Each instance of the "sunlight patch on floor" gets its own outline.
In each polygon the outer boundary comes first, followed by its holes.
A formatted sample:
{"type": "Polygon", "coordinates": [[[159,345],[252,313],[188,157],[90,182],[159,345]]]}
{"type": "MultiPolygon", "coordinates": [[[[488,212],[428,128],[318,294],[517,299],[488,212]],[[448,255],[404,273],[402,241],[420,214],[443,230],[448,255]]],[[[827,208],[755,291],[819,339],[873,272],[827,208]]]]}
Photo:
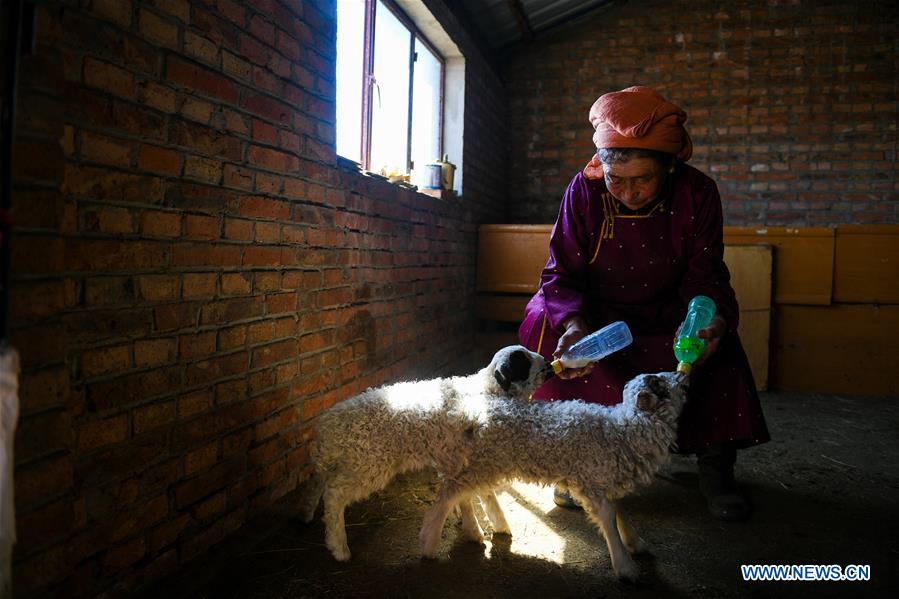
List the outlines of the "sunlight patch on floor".
{"type": "MultiPolygon", "coordinates": [[[[497,498],[505,514],[512,532],[511,544],[507,547],[510,553],[539,558],[562,564],[565,560],[565,539],[556,533],[547,523],[546,514],[555,508],[552,488],[518,482],[514,482],[497,489],[497,498]]],[[[484,553],[489,556],[492,544],[488,543],[484,553]]]]}

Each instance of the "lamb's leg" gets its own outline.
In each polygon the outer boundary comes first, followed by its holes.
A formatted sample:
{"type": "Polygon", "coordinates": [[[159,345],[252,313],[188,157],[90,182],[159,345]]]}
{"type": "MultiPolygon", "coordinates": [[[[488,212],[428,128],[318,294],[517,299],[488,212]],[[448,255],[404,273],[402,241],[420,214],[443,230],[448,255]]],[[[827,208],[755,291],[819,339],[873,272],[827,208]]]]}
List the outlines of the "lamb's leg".
{"type": "Polygon", "coordinates": [[[426,513],[420,535],[420,552],[422,557],[432,558],[436,556],[436,551],[446,519],[453,506],[459,501],[460,495],[457,485],[444,481],[439,491],[435,503],[426,513]]]}
{"type": "Polygon", "coordinates": [[[639,535],[635,529],[624,520],[621,513],[615,506],[617,528],[622,541],[625,546],[632,554],[643,553],[648,553],[648,547],[643,538],[639,535]]]}
{"type": "Polygon", "coordinates": [[[614,573],[621,579],[636,581],[638,571],[635,563],[625,548],[616,526],[616,511],[614,505],[601,492],[585,491],[571,487],[570,491],[576,500],[580,501],[589,518],[600,529],[606,540],[614,573]]]}
{"type": "Polygon", "coordinates": [[[345,509],[348,502],[340,487],[329,485],[324,492],[324,511],[323,520],[326,528],[325,539],[326,546],[331,552],[335,559],[339,561],[349,561],[351,554],[347,542],[345,526],[345,509]]]}
{"type": "Polygon", "coordinates": [[[325,489],[326,479],[321,473],[315,472],[307,483],[300,500],[299,514],[302,521],[308,523],[312,521],[317,507],[321,499],[325,489]]]}
{"type": "Polygon", "coordinates": [[[467,539],[478,543],[483,544],[484,540],[483,532],[477,520],[472,503],[472,497],[466,497],[460,501],[458,505],[460,510],[461,518],[461,525],[460,525],[462,536],[467,539]]]}
{"type": "Polygon", "coordinates": [[[494,532],[500,534],[511,535],[511,531],[494,491],[492,489],[480,494],[480,497],[484,500],[485,506],[485,510],[493,526],[494,532]]]}

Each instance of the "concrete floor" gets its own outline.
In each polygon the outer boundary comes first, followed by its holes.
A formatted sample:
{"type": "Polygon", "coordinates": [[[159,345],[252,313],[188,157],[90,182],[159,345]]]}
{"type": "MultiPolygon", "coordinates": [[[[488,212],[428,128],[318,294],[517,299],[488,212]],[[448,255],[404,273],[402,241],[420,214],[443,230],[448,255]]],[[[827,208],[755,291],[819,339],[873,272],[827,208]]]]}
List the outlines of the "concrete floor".
{"type": "Polygon", "coordinates": [[[296,497],[287,497],[275,513],[261,519],[151,592],[152,596],[218,598],[384,597],[642,597],[897,596],[899,578],[899,397],[856,398],[763,393],[763,404],[773,441],[741,453],[737,474],[757,506],[751,522],[723,523],[708,517],[697,489],[694,460],[676,455],[650,486],[621,501],[622,510],[651,546],[652,555],[637,557],[642,577],[636,584],[620,583],[612,573],[605,543],[580,511],[557,508],[552,503],[550,489],[512,483],[498,495],[512,526],[513,538],[489,535],[484,546],[459,540],[452,516],[446,526],[438,560],[420,560],[416,553],[421,516],[436,494],[436,481],[429,471],[400,477],[383,492],[349,508],[347,516],[349,544],[354,558],[348,563],[336,563],[324,547],[322,523],[302,524],[291,512],[296,497]],[[869,582],[743,582],[740,564],[803,564],[870,565],[869,582]]]}

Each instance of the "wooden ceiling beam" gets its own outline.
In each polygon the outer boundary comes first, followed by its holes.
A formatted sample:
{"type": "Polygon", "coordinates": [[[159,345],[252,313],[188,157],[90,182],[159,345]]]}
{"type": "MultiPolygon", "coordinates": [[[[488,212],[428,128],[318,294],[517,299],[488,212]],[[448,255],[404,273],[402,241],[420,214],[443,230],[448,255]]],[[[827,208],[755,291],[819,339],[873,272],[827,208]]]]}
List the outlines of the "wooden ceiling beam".
{"type": "Polygon", "coordinates": [[[524,41],[532,41],[534,37],[534,33],[520,0],[506,0],[506,3],[510,10],[513,14],[517,22],[524,41]]]}

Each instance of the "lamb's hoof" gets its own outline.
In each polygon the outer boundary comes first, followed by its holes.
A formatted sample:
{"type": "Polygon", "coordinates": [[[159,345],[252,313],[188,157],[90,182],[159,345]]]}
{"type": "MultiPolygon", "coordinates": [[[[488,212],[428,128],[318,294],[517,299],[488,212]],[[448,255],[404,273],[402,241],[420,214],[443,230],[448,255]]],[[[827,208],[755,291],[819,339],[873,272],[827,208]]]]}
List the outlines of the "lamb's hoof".
{"type": "Polygon", "coordinates": [[[482,532],[479,527],[475,528],[462,526],[461,531],[461,537],[468,541],[476,543],[483,545],[485,544],[485,538],[482,532]]]}
{"type": "Polygon", "coordinates": [[[633,560],[628,559],[626,560],[621,560],[622,563],[614,564],[613,568],[618,579],[625,582],[636,582],[638,575],[638,568],[636,564],[633,560]]]}
{"type": "Polygon", "coordinates": [[[330,548],[332,554],[335,559],[340,562],[345,562],[349,561],[351,557],[351,553],[347,545],[341,546],[343,547],[330,548]]]}
{"type": "Polygon", "coordinates": [[[511,537],[512,533],[508,523],[504,523],[500,525],[494,525],[493,530],[493,534],[497,535],[503,535],[511,537]]]}
{"type": "Polygon", "coordinates": [[[420,557],[426,559],[434,559],[437,555],[437,549],[439,542],[439,536],[433,536],[423,533],[420,538],[420,557]]]}
{"type": "Polygon", "coordinates": [[[632,555],[648,555],[652,553],[648,545],[643,539],[639,537],[635,539],[630,539],[624,543],[626,548],[632,555]]]}

